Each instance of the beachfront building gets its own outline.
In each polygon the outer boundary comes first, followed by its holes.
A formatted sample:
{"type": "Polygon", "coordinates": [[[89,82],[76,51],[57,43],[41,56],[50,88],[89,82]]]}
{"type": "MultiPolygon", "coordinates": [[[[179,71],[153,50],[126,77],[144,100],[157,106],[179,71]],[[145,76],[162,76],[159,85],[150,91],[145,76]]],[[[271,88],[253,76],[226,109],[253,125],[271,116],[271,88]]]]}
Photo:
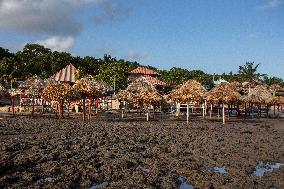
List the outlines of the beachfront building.
{"type": "Polygon", "coordinates": [[[132,82],[138,78],[142,77],[153,85],[157,87],[163,87],[167,84],[157,78],[161,75],[159,73],[153,70],[143,67],[137,67],[137,68],[133,70],[128,73],[128,83],[130,83],[132,82]]]}

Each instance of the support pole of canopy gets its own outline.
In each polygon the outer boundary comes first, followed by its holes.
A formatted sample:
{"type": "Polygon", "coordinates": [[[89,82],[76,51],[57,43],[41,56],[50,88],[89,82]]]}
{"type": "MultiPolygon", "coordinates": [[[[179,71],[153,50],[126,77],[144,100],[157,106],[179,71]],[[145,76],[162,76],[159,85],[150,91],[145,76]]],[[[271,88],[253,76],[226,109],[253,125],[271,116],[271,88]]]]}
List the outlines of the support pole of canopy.
{"type": "Polygon", "coordinates": [[[86,118],[86,114],[85,103],[85,97],[83,97],[83,120],[84,122],[86,118]]]}
{"type": "Polygon", "coordinates": [[[222,112],[223,114],[223,124],[225,124],[225,107],[223,102],[222,112]]]}
{"type": "Polygon", "coordinates": [[[205,117],[207,114],[207,100],[205,100],[205,117]]]}
{"type": "Polygon", "coordinates": [[[88,110],[88,119],[92,118],[91,117],[91,109],[92,99],[93,98],[89,97],[89,102],[88,107],[89,105],[88,110]]]}
{"type": "Polygon", "coordinates": [[[148,122],[149,120],[149,109],[147,105],[146,114],[146,118],[148,122]]]}
{"type": "Polygon", "coordinates": [[[217,114],[218,118],[218,122],[220,118],[220,105],[218,105],[218,116],[217,114]]]}
{"type": "Polygon", "coordinates": [[[205,107],[204,109],[205,104],[203,102],[202,107],[202,115],[204,119],[205,117],[205,107]]]}
{"type": "Polygon", "coordinates": [[[14,108],[15,110],[14,105],[14,95],[12,95],[11,98],[11,103],[12,113],[13,117],[15,113],[14,108]]]}
{"type": "Polygon", "coordinates": [[[189,122],[189,104],[187,102],[187,115],[186,113],[187,119],[187,125],[189,122]]]}
{"type": "Polygon", "coordinates": [[[34,94],[32,97],[32,116],[34,116],[35,107],[34,109],[35,106],[35,103],[34,94]]]}
{"type": "Polygon", "coordinates": [[[212,118],[212,114],[213,108],[212,102],[210,106],[210,111],[209,116],[210,114],[210,120],[212,118]]]}

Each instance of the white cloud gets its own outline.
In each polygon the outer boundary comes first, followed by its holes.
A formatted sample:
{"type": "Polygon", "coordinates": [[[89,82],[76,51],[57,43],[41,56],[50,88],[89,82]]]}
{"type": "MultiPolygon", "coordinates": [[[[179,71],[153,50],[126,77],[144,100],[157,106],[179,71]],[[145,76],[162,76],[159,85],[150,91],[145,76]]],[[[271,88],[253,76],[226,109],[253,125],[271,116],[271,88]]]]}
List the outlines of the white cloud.
{"type": "Polygon", "coordinates": [[[37,41],[34,43],[39,44],[51,49],[53,51],[65,52],[70,50],[73,46],[74,44],[74,40],[73,38],[69,36],[70,37],[63,37],[53,36],[45,40],[44,40],[37,41]]]}
{"type": "Polygon", "coordinates": [[[148,55],[145,53],[137,52],[133,50],[129,50],[128,53],[127,59],[128,58],[135,61],[139,61],[146,58],[148,55]]]}
{"type": "Polygon", "coordinates": [[[282,5],[282,1],[280,0],[268,0],[268,1],[267,3],[263,5],[257,6],[258,9],[274,9],[280,7],[282,5]]]}
{"type": "Polygon", "coordinates": [[[120,10],[121,3],[113,3],[119,1],[109,0],[0,0],[0,29],[22,33],[35,34],[44,34],[60,36],[74,36],[80,33],[83,27],[82,20],[77,19],[79,10],[86,5],[91,6],[95,5],[97,7],[93,14],[99,22],[103,23],[105,19],[106,20],[113,20],[116,16],[120,14],[121,8],[120,10]],[[116,5],[115,7],[112,5],[116,5]]]}

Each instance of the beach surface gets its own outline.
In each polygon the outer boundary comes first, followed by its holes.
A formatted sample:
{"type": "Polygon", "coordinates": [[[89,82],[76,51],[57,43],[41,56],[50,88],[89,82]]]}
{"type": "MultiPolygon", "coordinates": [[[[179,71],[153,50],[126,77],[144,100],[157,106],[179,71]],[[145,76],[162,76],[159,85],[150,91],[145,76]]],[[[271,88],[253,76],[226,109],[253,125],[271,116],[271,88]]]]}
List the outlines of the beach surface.
{"type": "Polygon", "coordinates": [[[265,189],[274,188],[280,189],[284,187],[284,136],[284,120],[275,119],[233,120],[224,125],[220,122],[200,119],[191,119],[188,126],[184,120],[168,119],[147,121],[143,120],[99,119],[94,118],[90,121],[84,122],[80,119],[72,118],[66,119],[44,118],[30,118],[26,116],[12,118],[8,117],[0,118],[0,188],[134,188],[182,188],[186,187],[219,189],[232,188],[261,188],[265,189]],[[264,174],[259,174],[256,168],[260,163],[265,166],[262,170],[264,174]],[[276,162],[279,168],[269,169],[268,165],[276,165],[276,162]]]}

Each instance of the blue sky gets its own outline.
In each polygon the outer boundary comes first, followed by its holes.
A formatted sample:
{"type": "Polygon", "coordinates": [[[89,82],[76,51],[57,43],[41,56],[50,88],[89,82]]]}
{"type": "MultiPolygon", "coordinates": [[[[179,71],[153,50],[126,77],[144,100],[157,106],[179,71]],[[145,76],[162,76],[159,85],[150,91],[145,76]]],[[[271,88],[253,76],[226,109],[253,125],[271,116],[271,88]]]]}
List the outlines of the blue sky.
{"type": "Polygon", "coordinates": [[[284,0],[206,0],[80,0],[75,1],[67,0],[26,0],[24,4],[21,0],[0,0],[0,46],[11,49],[14,51],[22,48],[26,42],[35,42],[46,45],[52,49],[70,52],[75,55],[84,56],[89,55],[97,57],[102,57],[104,53],[108,53],[115,57],[138,61],[143,64],[155,66],[161,69],[168,69],[175,66],[190,69],[200,69],[208,73],[236,72],[239,66],[248,61],[253,61],[257,63],[261,63],[260,72],[284,78],[284,0]]]}

